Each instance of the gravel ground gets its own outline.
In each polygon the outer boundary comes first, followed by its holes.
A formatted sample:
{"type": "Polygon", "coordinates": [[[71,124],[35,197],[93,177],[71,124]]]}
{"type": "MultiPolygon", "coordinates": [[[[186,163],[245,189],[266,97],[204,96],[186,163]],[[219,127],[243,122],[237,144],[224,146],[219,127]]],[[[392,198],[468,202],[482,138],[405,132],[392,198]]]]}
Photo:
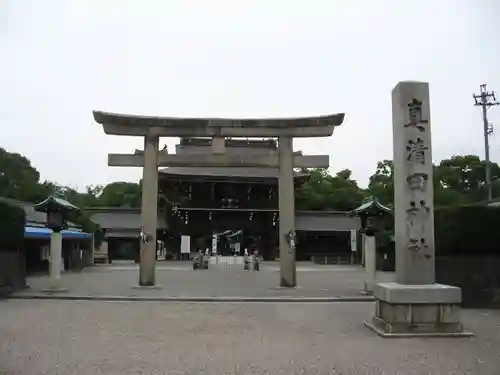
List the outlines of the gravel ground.
{"type": "MultiPolygon", "coordinates": [[[[235,266],[227,268],[220,266],[211,266],[210,269],[193,271],[190,263],[175,262],[159,264],[156,273],[157,283],[162,289],[139,290],[131,288],[138,283],[138,265],[127,263],[119,263],[108,266],[101,266],[89,268],[77,273],[68,272],[62,275],[63,285],[69,288],[69,292],[74,295],[101,296],[178,297],[315,297],[358,296],[363,288],[364,269],[356,266],[316,266],[311,264],[299,265],[297,273],[297,280],[299,287],[293,289],[279,288],[279,269],[276,263],[264,263],[260,272],[248,272],[243,270],[243,266],[235,266]]],[[[29,294],[38,293],[48,286],[48,276],[28,277],[28,284],[32,287],[20,293],[29,294]]],[[[380,281],[386,281],[393,277],[393,273],[379,273],[380,281]]]]}
{"type": "Polygon", "coordinates": [[[25,375],[60,374],[96,375],[101,374],[205,374],[209,375],[238,374],[381,374],[498,375],[500,371],[500,311],[464,310],[464,321],[468,329],[476,334],[474,338],[434,339],[382,339],[363,326],[363,320],[371,316],[374,303],[287,304],[260,303],[234,304],[131,302],[0,300],[0,374],[21,374],[25,375]]]}

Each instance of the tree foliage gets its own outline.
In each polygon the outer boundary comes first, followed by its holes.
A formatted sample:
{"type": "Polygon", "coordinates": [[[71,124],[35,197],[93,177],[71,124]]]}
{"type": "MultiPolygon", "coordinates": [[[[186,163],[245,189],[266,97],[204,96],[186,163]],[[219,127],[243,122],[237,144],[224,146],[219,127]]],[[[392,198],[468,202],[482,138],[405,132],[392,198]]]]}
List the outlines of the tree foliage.
{"type": "Polygon", "coordinates": [[[101,194],[97,196],[98,198],[97,205],[113,207],[140,207],[141,201],[141,189],[139,183],[125,182],[114,182],[107,185],[101,189],[101,194]]]}
{"type": "Polygon", "coordinates": [[[8,197],[15,199],[33,198],[35,193],[33,190],[34,186],[36,188],[39,182],[40,175],[38,171],[33,167],[28,159],[21,155],[16,153],[10,153],[0,147],[0,188],[1,196],[8,197]]]}
{"type": "MultiPolygon", "coordinates": [[[[141,207],[141,183],[120,181],[104,185],[87,186],[83,192],[73,187],[62,186],[54,182],[40,180],[40,174],[27,158],[19,154],[8,152],[0,147],[0,197],[7,197],[33,203],[41,201],[51,194],[57,194],[81,208],[96,206],[117,207],[141,207]]],[[[359,206],[366,198],[376,196],[383,205],[392,205],[394,192],[393,179],[393,165],[390,159],[377,162],[374,174],[370,176],[368,188],[363,190],[352,177],[352,171],[347,168],[332,175],[325,169],[307,169],[301,170],[309,175],[308,180],[299,187],[296,196],[296,208],[300,210],[332,210],[349,211],[359,206]]],[[[469,204],[483,200],[486,196],[485,185],[485,162],[475,155],[452,156],[434,166],[435,203],[437,207],[469,204]]],[[[500,197],[500,166],[493,162],[491,166],[493,184],[492,185],[494,197],[500,197]]],[[[159,207],[166,207],[179,198],[159,192],[159,207]]],[[[86,227],[90,226],[90,221],[84,210],[76,221],[86,227]]]]}
{"type": "Polygon", "coordinates": [[[394,188],[393,181],[393,165],[392,160],[382,160],[377,163],[376,171],[369,179],[369,183],[368,190],[371,196],[377,197],[382,204],[389,205],[393,203],[394,188]]]}
{"type": "Polygon", "coordinates": [[[309,179],[300,187],[297,193],[296,200],[297,209],[304,210],[336,210],[349,211],[357,207],[362,203],[364,196],[363,190],[359,188],[356,181],[351,178],[352,173],[348,168],[339,172],[335,176],[330,175],[326,169],[311,169],[302,171],[310,175],[309,179]]]}
{"type": "MultiPolygon", "coordinates": [[[[444,160],[435,168],[436,190],[440,193],[446,192],[448,200],[456,199],[454,203],[470,203],[482,201],[486,198],[486,188],[485,179],[486,163],[477,156],[473,155],[466,155],[464,156],[454,156],[449,159],[444,160]]],[[[491,171],[493,196],[499,196],[500,192],[500,166],[495,163],[491,163],[491,171]]],[[[442,201],[443,205],[447,205],[448,201],[442,201]]]]}
{"type": "MultiPolygon", "coordinates": [[[[450,206],[475,203],[485,200],[486,196],[485,181],[485,173],[486,163],[477,156],[473,155],[465,155],[463,156],[454,156],[448,159],[443,160],[438,164],[434,166],[434,199],[436,207],[450,206]]],[[[392,160],[384,160],[377,163],[377,167],[375,173],[371,176],[368,189],[370,193],[380,199],[381,202],[389,205],[393,203],[394,188],[393,181],[393,165],[392,160]]],[[[500,197],[500,165],[491,162],[492,188],[494,197],[500,197]]]]}
{"type": "Polygon", "coordinates": [[[63,186],[55,182],[40,180],[40,174],[27,158],[17,153],[11,153],[0,147],[0,197],[6,197],[33,203],[41,201],[51,194],[55,194],[63,197],[77,206],[81,208],[92,206],[106,206],[119,207],[123,206],[134,207],[140,207],[140,184],[132,182],[114,182],[104,186],[98,185],[92,186],[87,186],[82,193],[73,187],[63,186]]]}

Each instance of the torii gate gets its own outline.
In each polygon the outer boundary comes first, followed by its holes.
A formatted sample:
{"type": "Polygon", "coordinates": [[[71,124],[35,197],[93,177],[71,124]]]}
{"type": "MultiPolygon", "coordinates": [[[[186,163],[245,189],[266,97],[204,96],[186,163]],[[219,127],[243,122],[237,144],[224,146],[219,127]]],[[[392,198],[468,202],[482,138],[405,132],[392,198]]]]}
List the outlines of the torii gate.
{"type": "Polygon", "coordinates": [[[108,166],[133,167],[143,167],[141,220],[142,228],[139,286],[155,287],[156,240],[157,220],[158,167],[179,166],[194,167],[270,167],[279,169],[279,225],[280,283],[282,287],[296,287],[295,238],[295,220],[293,168],[327,168],[329,164],[329,155],[293,155],[293,137],[327,137],[332,135],[335,127],[341,125],[344,119],[344,113],[325,116],[297,118],[252,119],[172,118],[128,115],[94,111],[94,118],[97,123],[102,124],[104,132],[109,135],[136,136],[144,136],[144,152],[135,154],[109,154],[108,159],[108,166]],[[169,154],[164,151],[159,152],[159,137],[212,137],[212,155],[186,155],[169,154]],[[225,154],[225,137],[242,138],[278,138],[278,153],[263,156],[247,155],[238,156],[225,154]]]}

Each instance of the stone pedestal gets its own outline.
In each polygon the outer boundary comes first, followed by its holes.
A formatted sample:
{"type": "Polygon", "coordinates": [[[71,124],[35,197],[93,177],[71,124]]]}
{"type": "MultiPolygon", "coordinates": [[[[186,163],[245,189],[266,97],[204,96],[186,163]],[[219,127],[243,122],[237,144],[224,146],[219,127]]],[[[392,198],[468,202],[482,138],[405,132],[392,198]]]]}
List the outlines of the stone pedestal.
{"type": "Polygon", "coordinates": [[[88,256],[86,266],[91,266],[94,264],[95,252],[95,234],[93,234],[88,256]]]}
{"type": "Polygon", "coordinates": [[[362,293],[366,295],[373,295],[374,285],[376,281],[376,243],[375,236],[371,236],[363,235],[364,239],[363,243],[364,247],[365,261],[365,277],[364,288],[362,293]]]}
{"type": "Polygon", "coordinates": [[[361,264],[364,268],[365,264],[365,235],[362,235],[361,238],[361,264]]]}
{"type": "Polygon", "coordinates": [[[373,319],[364,323],[383,337],[444,336],[471,336],[472,334],[463,330],[460,316],[461,294],[461,288],[439,284],[419,285],[406,285],[392,282],[375,284],[374,295],[376,299],[376,310],[373,319]]]}
{"type": "Polygon", "coordinates": [[[61,281],[61,268],[64,268],[61,266],[62,260],[62,234],[59,232],[53,232],[51,235],[50,245],[49,286],[48,288],[43,290],[44,292],[51,293],[64,292],[68,290],[68,288],[63,287],[61,281]]]}

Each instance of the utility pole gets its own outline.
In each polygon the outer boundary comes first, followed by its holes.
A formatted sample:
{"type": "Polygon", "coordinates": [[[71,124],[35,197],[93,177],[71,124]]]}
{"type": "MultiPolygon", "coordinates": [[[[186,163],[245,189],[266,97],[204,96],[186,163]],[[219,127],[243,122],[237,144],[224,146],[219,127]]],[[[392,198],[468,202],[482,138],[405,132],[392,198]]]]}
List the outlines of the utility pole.
{"type": "Polygon", "coordinates": [[[475,101],[475,106],[481,106],[482,108],[483,123],[484,143],[485,148],[486,174],[486,184],[488,197],[488,201],[492,201],[491,171],[490,157],[489,150],[489,136],[493,135],[493,125],[488,122],[487,111],[490,107],[495,106],[500,104],[496,99],[494,92],[488,92],[485,84],[480,85],[480,86],[480,94],[473,94],[475,101]]]}

